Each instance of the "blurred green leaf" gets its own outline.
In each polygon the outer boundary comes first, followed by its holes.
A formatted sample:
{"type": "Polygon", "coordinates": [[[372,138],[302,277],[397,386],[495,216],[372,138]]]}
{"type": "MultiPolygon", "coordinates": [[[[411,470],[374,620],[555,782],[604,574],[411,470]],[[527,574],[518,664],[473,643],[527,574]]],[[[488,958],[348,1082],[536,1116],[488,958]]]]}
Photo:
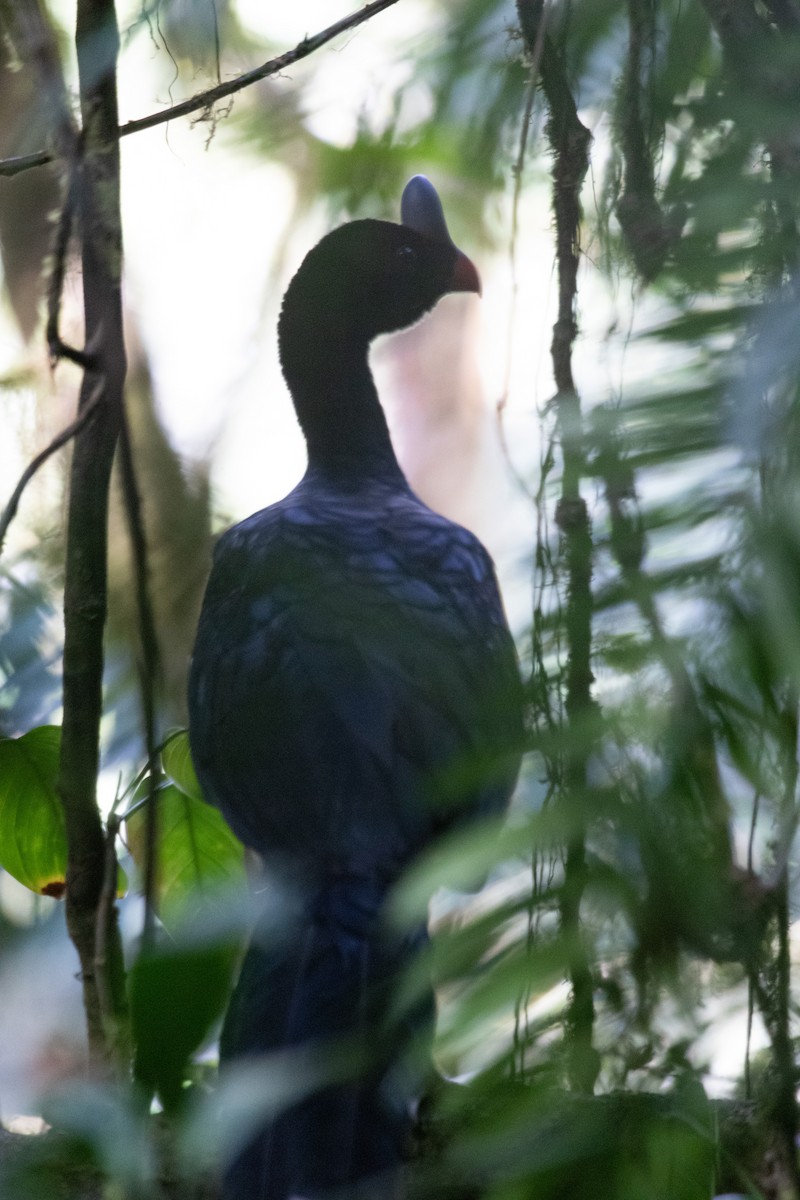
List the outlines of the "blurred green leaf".
{"type": "Polygon", "coordinates": [[[190,1057],[202,1043],[212,1026],[222,1015],[228,998],[239,949],[238,942],[206,943],[179,935],[154,949],[142,951],[129,974],[129,995],[132,1030],[135,1047],[134,1076],[150,1095],[157,1092],[167,1112],[180,1108],[183,1095],[183,1086],[190,1057]]]}
{"type": "Polygon", "coordinates": [[[35,892],[56,897],[63,896],[66,883],[67,846],[63,811],[56,787],[58,777],[61,728],[50,725],[36,728],[18,738],[0,739],[0,865],[20,882],[35,892]]]}
{"type": "Polygon", "coordinates": [[[43,1115],[63,1136],[86,1147],[99,1167],[130,1196],[151,1195],[156,1175],[156,1151],[154,1130],[149,1117],[130,1089],[73,1079],[49,1092],[43,1107],[43,1115]]]}
{"type": "Polygon", "coordinates": [[[335,1074],[325,1056],[294,1047],[282,1052],[250,1061],[244,1060],[229,1064],[211,1093],[199,1097],[187,1114],[181,1130],[179,1147],[187,1174],[207,1173],[229,1162],[270,1118],[320,1086],[335,1074]]]}
{"type": "Polygon", "coordinates": [[[390,915],[402,928],[426,919],[431,896],[441,888],[467,892],[482,889],[491,866],[526,853],[533,844],[546,845],[552,841],[555,830],[552,814],[536,813],[528,821],[510,826],[504,817],[493,817],[474,822],[440,837],[411,864],[395,887],[391,900],[390,915]]]}
{"type": "MultiPolygon", "coordinates": [[[[245,887],[244,850],[217,810],[201,800],[192,798],[172,783],[159,787],[157,794],[158,860],[158,894],[160,914],[165,923],[198,910],[218,896],[232,889],[245,887]]],[[[128,839],[132,855],[140,871],[144,869],[146,815],[145,808],[139,808],[127,820],[128,839]]]]}
{"type": "Polygon", "coordinates": [[[446,1086],[437,1102],[447,1141],[443,1152],[430,1173],[430,1195],[446,1193],[443,1184],[478,1187],[481,1195],[498,1200],[535,1198],[539,1200],[595,1200],[598,1195],[605,1200],[707,1200],[712,1195],[716,1153],[712,1110],[697,1084],[703,1102],[686,1103],[679,1089],[666,1096],[618,1093],[601,1097],[572,1096],[553,1086],[552,1078],[545,1074],[523,1083],[493,1073],[465,1087],[446,1086]]]}
{"type": "Polygon", "coordinates": [[[185,794],[194,800],[203,801],[204,797],[193,764],[190,748],[188,730],[179,730],[170,735],[164,743],[161,754],[164,771],[174,784],[185,794]]]}

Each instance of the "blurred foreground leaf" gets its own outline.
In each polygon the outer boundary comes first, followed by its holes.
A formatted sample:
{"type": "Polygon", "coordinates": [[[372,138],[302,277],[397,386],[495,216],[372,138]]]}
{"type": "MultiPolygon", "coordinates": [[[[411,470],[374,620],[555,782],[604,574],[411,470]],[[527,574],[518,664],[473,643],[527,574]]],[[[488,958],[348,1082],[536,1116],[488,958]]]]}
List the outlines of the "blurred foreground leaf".
{"type": "Polygon", "coordinates": [[[272,1054],[228,1064],[213,1091],[198,1098],[196,1103],[187,1113],[182,1127],[180,1149],[188,1174],[207,1171],[232,1160],[265,1122],[335,1077],[337,1072],[326,1056],[303,1047],[292,1047],[272,1054]]]}
{"type": "Polygon", "coordinates": [[[227,1001],[238,954],[238,942],[193,942],[180,940],[177,945],[171,941],[139,956],[129,976],[129,995],[133,1036],[136,1049],[134,1069],[135,1077],[150,1095],[157,1092],[167,1112],[180,1106],[187,1066],[191,1055],[201,1044],[216,1020],[221,1017],[227,1001]]]}
{"type": "Polygon", "coordinates": [[[619,1093],[598,1097],[573,1095],[554,1088],[543,1078],[524,1084],[493,1074],[464,1086],[445,1084],[436,1101],[434,1119],[424,1116],[422,1126],[425,1160],[418,1196],[481,1196],[489,1200],[563,1200],[597,1200],[707,1200],[712,1194],[717,1151],[714,1112],[697,1080],[683,1080],[667,1095],[619,1093]]]}
{"type": "Polygon", "coordinates": [[[75,1147],[85,1149],[96,1164],[109,1178],[115,1180],[128,1196],[152,1195],[156,1166],[150,1117],[135,1106],[129,1091],[73,1079],[48,1096],[44,1109],[44,1118],[71,1141],[75,1147]]]}
{"type": "MultiPolygon", "coordinates": [[[[187,732],[181,731],[168,738],[161,756],[169,782],[159,784],[157,823],[158,903],[161,920],[170,929],[169,940],[141,952],[129,976],[129,990],[133,1036],[136,1048],[134,1070],[136,1079],[151,1096],[157,1092],[166,1110],[174,1111],[181,1103],[188,1062],[225,1009],[243,933],[249,922],[249,914],[241,904],[245,892],[244,851],[217,810],[205,802],[191,760],[187,732]]],[[[133,812],[127,822],[129,846],[137,865],[143,871],[146,853],[146,806],[133,812]]],[[[148,794],[146,780],[137,789],[139,795],[148,794]]]]}

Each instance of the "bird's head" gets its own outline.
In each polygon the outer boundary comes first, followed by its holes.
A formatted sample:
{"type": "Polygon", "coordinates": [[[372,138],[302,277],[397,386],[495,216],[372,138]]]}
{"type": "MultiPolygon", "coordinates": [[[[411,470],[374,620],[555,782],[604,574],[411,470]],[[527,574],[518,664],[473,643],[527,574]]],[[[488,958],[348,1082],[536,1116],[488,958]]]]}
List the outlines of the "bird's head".
{"type": "Polygon", "coordinates": [[[401,224],[372,220],[358,220],[342,226],[326,236],[309,252],[291,283],[284,299],[279,329],[282,358],[285,362],[287,340],[299,340],[299,325],[311,341],[322,335],[328,343],[360,349],[380,334],[394,332],[415,323],[447,293],[462,291],[481,292],[477,268],[454,244],[448,232],[440,199],[434,187],[424,176],[414,176],[406,186],[401,200],[401,224]]]}

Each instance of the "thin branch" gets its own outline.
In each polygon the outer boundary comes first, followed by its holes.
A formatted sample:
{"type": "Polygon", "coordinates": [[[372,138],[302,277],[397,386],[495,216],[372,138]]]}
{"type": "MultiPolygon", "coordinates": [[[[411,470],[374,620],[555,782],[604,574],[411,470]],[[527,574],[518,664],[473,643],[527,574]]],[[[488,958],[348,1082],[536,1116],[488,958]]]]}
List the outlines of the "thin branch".
{"type": "Polygon", "coordinates": [[[160,656],[148,583],[147,550],[140,495],[136,476],[128,421],[123,411],[119,448],[119,459],[125,510],[132,547],[141,650],[140,685],[146,754],[150,769],[148,788],[149,803],[146,816],[144,893],[145,911],[142,943],[144,949],[151,947],[155,931],[155,897],[158,862],[158,765],[159,747],[156,741],[156,694],[160,671],[160,656]]]}
{"type": "Polygon", "coordinates": [[[87,349],[79,350],[63,341],[59,331],[61,305],[69,245],[73,227],[77,203],[78,147],[76,142],[75,155],[71,156],[64,198],[55,233],[52,258],[52,266],[48,281],[46,338],[52,368],[63,358],[88,371],[96,362],[96,357],[87,349]]]}
{"type": "Polygon", "coordinates": [[[623,191],[616,204],[616,210],[624,238],[639,274],[648,283],[658,275],[671,248],[680,235],[686,215],[680,205],[668,213],[662,210],[656,194],[656,185],[645,107],[642,73],[642,53],[646,44],[652,44],[655,36],[656,12],[652,3],[646,4],[639,0],[628,0],[629,45],[627,63],[622,75],[618,113],[619,141],[625,167],[623,191]]]}
{"type": "MultiPolygon", "coordinates": [[[[112,993],[108,976],[108,960],[106,950],[108,939],[109,924],[113,919],[117,888],[118,866],[116,851],[116,838],[119,831],[120,821],[113,809],[106,824],[103,882],[98,905],[95,929],[95,947],[94,970],[101,1011],[107,1027],[113,1016],[112,993]]],[[[113,1061],[118,1061],[115,1055],[113,1061]]]]}
{"type": "MultiPolygon", "coordinates": [[[[400,0],[373,0],[369,4],[334,23],[313,36],[304,39],[294,48],[231,80],[217,85],[157,113],[130,121],[118,127],[117,136],[121,138],[196,112],[209,109],[217,102],[255,83],[279,73],[309,56],[339,35],[354,29],[381,12],[395,5],[400,0]]],[[[53,155],[51,151],[43,150],[33,154],[0,160],[0,176],[8,176],[52,161],[53,155]]]]}
{"type": "Polygon", "coordinates": [[[0,177],[11,177],[33,168],[53,162],[54,156],[50,150],[42,150],[27,154],[9,157],[0,161],[0,177]]]}
{"type": "Polygon", "coordinates": [[[754,845],[759,813],[761,797],[761,792],[760,787],[756,789],[752,804],[751,818],[749,832],[747,848],[747,869],[748,873],[752,873],[753,869],[754,855],[754,845]]]}
{"type": "Polygon", "coordinates": [[[103,880],[97,908],[95,931],[94,975],[101,1015],[108,1040],[112,1045],[111,1066],[121,1079],[125,1079],[125,1068],[130,1059],[130,1049],[127,1022],[121,1019],[115,997],[114,968],[114,953],[116,926],[116,904],[119,869],[116,851],[116,843],[121,821],[117,811],[121,797],[118,792],[106,823],[103,880]]]}
{"type": "Polygon", "coordinates": [[[752,1097],[752,1064],[751,1057],[753,1022],[755,1003],[754,972],[751,968],[748,972],[747,1013],[746,1038],[744,1064],[744,1080],[745,1100],[750,1101],[752,1097]]]}
{"type": "MultiPolygon", "coordinates": [[[[796,1150],[798,1120],[796,1051],[792,1034],[791,1007],[792,958],[790,936],[792,921],[788,853],[784,869],[775,891],[775,914],[777,929],[777,952],[773,965],[770,993],[773,1021],[770,1031],[776,1084],[773,1106],[774,1117],[783,1136],[785,1156],[795,1198],[800,1197],[800,1165],[796,1150]]],[[[800,723],[797,692],[793,687],[792,699],[785,715],[786,727],[792,729],[792,753],[786,755],[784,788],[780,819],[787,847],[793,845],[798,819],[797,801],[800,766],[798,751],[800,744],[800,723]]]]}
{"type": "Polygon", "coordinates": [[[89,400],[82,408],[79,416],[69,425],[53,438],[49,445],[38,454],[24,470],[8,502],[0,515],[0,555],[3,550],[6,536],[11,523],[16,515],[21,497],[27,485],[43,464],[56,452],[82,431],[94,414],[101,399],[103,390],[102,379],[96,386],[89,400]]]}
{"type": "Polygon", "coordinates": [[[126,360],[122,326],[121,280],[122,244],[119,204],[119,158],[116,66],[119,44],[114,0],[78,0],[75,39],[78,63],[83,144],[75,180],[81,249],[84,314],[87,346],[96,347],[97,368],[83,376],[79,409],[82,413],[98,380],[103,390],[93,426],[77,436],[72,457],[67,517],[64,597],[63,714],[58,791],[63,805],[68,851],[66,909],[67,928],[78,953],[89,1037],[90,1065],[102,1076],[119,1068],[115,1057],[122,1043],[118,1036],[111,1036],[105,1012],[110,1004],[116,1029],[127,1019],[123,960],[115,907],[107,914],[105,955],[107,992],[101,1004],[96,977],[97,916],[105,878],[106,838],[96,800],[104,659],[104,633],[108,599],[107,574],[108,500],[111,469],[121,421],[126,360]]]}
{"type": "Polygon", "coordinates": [[[774,1092],[771,1099],[772,1116],[782,1137],[785,1162],[793,1188],[790,1194],[796,1199],[800,1194],[800,1164],[797,1159],[796,1144],[798,1109],[796,1094],[796,1061],[791,1026],[791,978],[790,911],[788,878],[784,877],[776,893],[775,913],[777,929],[777,949],[768,986],[763,989],[768,1008],[761,1010],[769,1031],[773,1047],[774,1092]]]}
{"type": "Polygon", "coordinates": [[[566,633],[568,646],[565,710],[573,731],[572,748],[566,755],[563,796],[569,828],[559,909],[562,932],[569,946],[568,967],[572,992],[565,1020],[569,1079],[574,1089],[592,1093],[599,1069],[599,1057],[593,1046],[594,1007],[592,970],[581,930],[581,905],[586,883],[586,839],[589,759],[596,708],[591,692],[592,591],[591,586],[593,544],[588,509],[579,489],[586,472],[582,411],[572,372],[572,348],[577,332],[575,316],[581,214],[580,189],[589,165],[590,131],[580,122],[563,61],[554,42],[542,29],[543,6],[535,0],[518,0],[517,9],[528,54],[539,55],[541,80],[550,115],[546,131],[554,154],[553,187],[559,298],[551,351],[557,393],[554,404],[563,462],[561,494],[555,520],[563,536],[567,578],[566,633]]]}
{"type": "Polygon", "coordinates": [[[397,3],[399,0],[373,0],[370,4],[339,20],[320,32],[302,41],[291,50],[229,81],[217,85],[158,113],[128,122],[119,128],[119,136],[123,137],[198,111],[211,108],[215,103],[255,83],[279,73],[307,57],[342,33],[356,28],[374,16],[397,3]]]}
{"type": "MultiPolygon", "coordinates": [[[[120,825],[125,824],[133,816],[151,803],[151,798],[150,789],[148,789],[148,794],[133,803],[120,817],[120,825]]],[[[150,767],[149,761],[143,770],[139,774],[142,779],[150,767]]],[[[165,743],[162,743],[161,750],[165,743]]],[[[158,791],[158,787],[156,787],[156,792],[158,791]]]]}

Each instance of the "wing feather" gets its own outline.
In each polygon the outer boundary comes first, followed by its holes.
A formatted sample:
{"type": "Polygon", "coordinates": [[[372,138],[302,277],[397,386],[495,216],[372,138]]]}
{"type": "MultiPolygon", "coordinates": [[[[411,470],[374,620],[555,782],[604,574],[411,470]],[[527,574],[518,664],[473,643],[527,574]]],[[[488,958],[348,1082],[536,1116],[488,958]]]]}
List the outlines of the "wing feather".
{"type": "Polygon", "coordinates": [[[490,559],[474,537],[415,503],[376,522],[328,512],[314,521],[306,510],[285,502],[252,517],[221,539],[200,623],[190,682],[192,749],[202,785],[242,839],[265,855],[285,853],[304,860],[312,870],[369,867],[393,876],[434,832],[457,813],[493,810],[504,804],[514,780],[520,737],[519,675],[490,559]],[[458,806],[442,784],[465,762],[458,806]]]}

